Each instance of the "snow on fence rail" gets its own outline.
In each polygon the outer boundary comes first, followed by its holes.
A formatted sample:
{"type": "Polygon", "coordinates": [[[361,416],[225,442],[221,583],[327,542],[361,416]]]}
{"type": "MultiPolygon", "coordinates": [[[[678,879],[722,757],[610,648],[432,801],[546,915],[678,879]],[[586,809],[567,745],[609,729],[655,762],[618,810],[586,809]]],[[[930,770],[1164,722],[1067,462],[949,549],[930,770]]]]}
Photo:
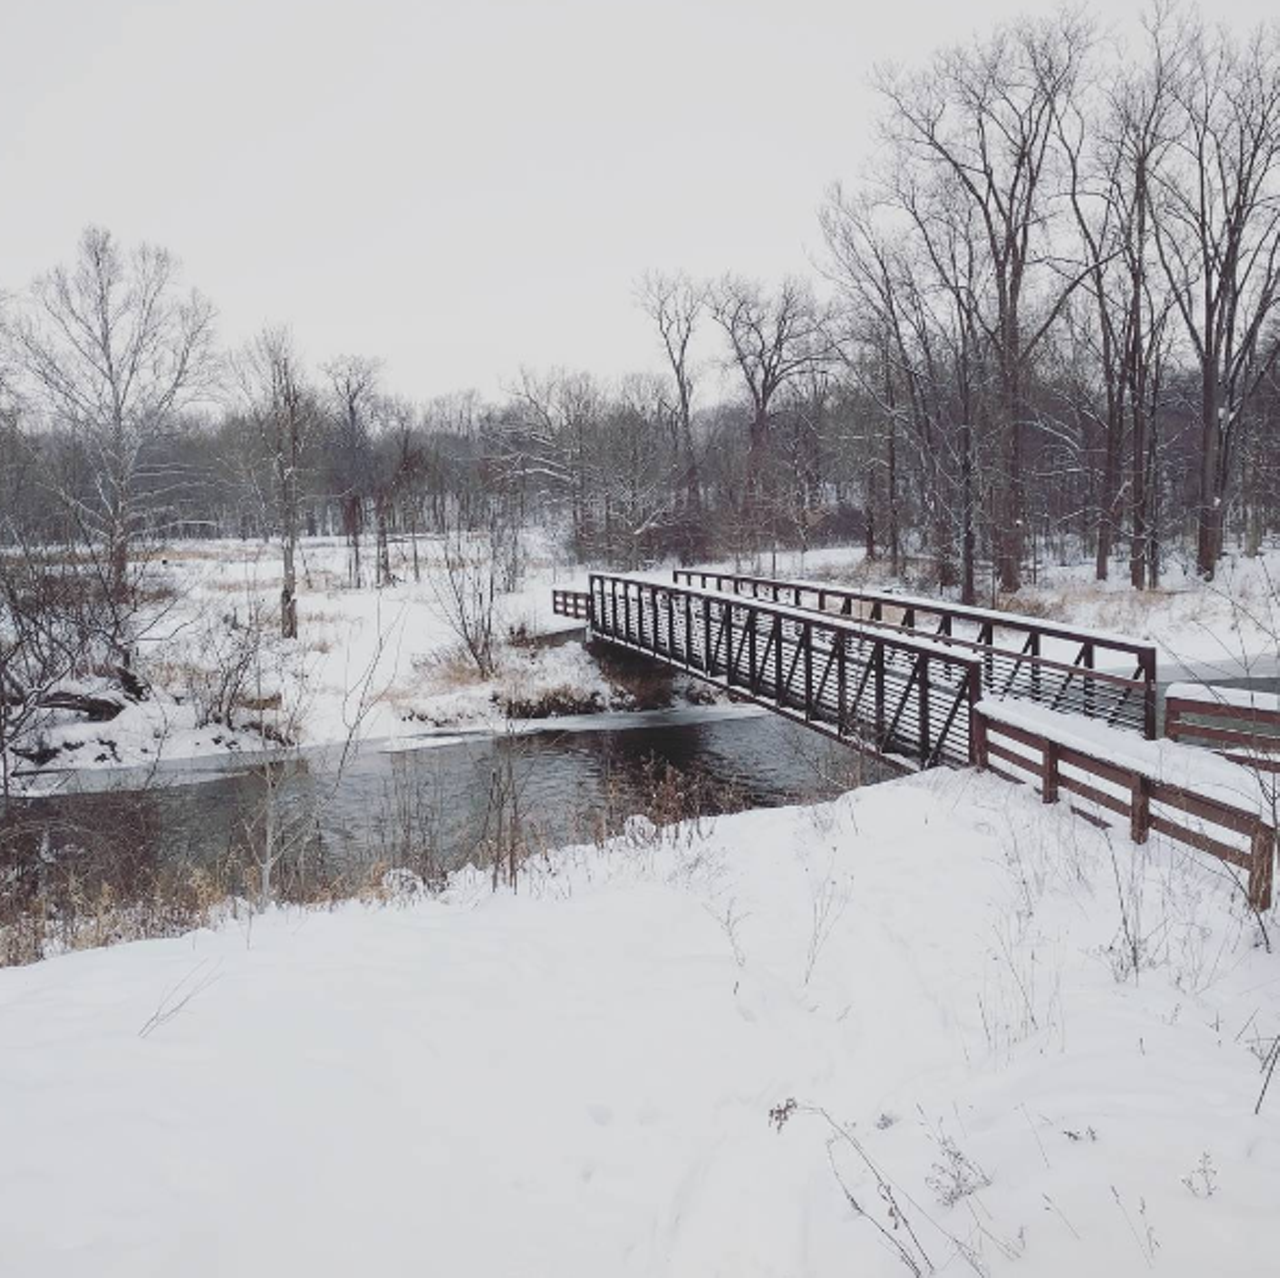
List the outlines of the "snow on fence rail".
{"type": "Polygon", "coordinates": [[[1166,700],[1166,735],[1175,741],[1195,740],[1209,745],[1234,763],[1280,774],[1280,696],[1250,690],[1175,683],[1168,688],[1166,700]]]}
{"type": "Polygon", "coordinates": [[[1247,898],[1258,911],[1270,908],[1277,832],[1256,775],[1202,750],[1169,742],[1143,742],[1075,716],[1054,715],[1036,707],[981,701],[973,710],[976,764],[1017,783],[1023,779],[990,761],[996,759],[1036,778],[1045,803],[1056,803],[1063,789],[1106,811],[1129,818],[1132,842],[1143,844],[1152,830],[1248,871],[1247,898]]]}
{"type": "Polygon", "coordinates": [[[673,581],[845,616],[868,626],[934,639],[981,658],[985,696],[1015,697],[1138,731],[1150,739],[1156,736],[1156,647],[1123,636],[1063,625],[1028,616],[954,604],[944,601],[829,584],[691,569],[674,570],[673,581]],[[1096,668],[1099,660],[1135,667],[1132,677],[1096,668]]]}
{"type": "Polygon", "coordinates": [[[925,637],[890,634],[838,617],[625,574],[590,574],[590,614],[592,635],[657,658],[846,743],[874,750],[905,770],[942,764],[965,766],[972,760],[970,707],[980,694],[981,681],[978,661],[925,637]]]}

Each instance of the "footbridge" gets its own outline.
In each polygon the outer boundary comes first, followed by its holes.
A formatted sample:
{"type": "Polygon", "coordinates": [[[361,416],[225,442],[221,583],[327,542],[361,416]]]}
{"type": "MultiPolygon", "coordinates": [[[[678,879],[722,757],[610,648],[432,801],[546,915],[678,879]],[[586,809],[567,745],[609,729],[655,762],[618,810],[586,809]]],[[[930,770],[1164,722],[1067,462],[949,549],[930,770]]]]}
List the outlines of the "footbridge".
{"type": "Polygon", "coordinates": [[[554,590],[554,612],[586,621],[592,639],[648,656],[879,758],[904,773],[939,766],[988,768],[1012,781],[1032,781],[1050,803],[1065,789],[1087,803],[1081,813],[1093,821],[1112,813],[1129,817],[1131,836],[1139,843],[1154,829],[1248,871],[1248,896],[1257,909],[1269,907],[1276,824],[1247,785],[1235,780],[1244,771],[1192,746],[1157,742],[1157,655],[1151,644],[1036,617],[851,586],[682,568],[668,578],[644,574],[591,573],[587,591],[554,590]]]}

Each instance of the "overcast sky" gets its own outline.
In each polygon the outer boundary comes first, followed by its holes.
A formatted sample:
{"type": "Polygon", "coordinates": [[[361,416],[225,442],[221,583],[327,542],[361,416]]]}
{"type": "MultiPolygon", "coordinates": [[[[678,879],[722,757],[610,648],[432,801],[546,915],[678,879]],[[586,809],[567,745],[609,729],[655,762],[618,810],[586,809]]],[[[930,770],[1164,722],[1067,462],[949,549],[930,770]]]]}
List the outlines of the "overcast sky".
{"type": "MultiPolygon", "coordinates": [[[[14,290],[71,252],[86,222],[168,246],[183,260],[185,277],[215,300],[224,341],[239,342],[267,323],[289,322],[308,358],[360,352],[384,359],[388,387],[420,398],[472,385],[493,394],[523,365],[587,367],[606,375],[655,364],[652,338],[632,299],[634,280],[650,266],[713,274],[729,268],[768,279],[805,268],[819,247],[815,211],[831,180],[855,177],[870,139],[868,72],[880,60],[921,60],[936,44],[962,38],[1000,16],[1051,9],[1047,0],[875,0],[626,0],[362,0],[0,0],[0,289],[14,290]]],[[[1212,15],[1246,25],[1274,16],[1275,0],[1217,0],[1212,15]]],[[[1132,21],[1137,5],[1100,7],[1107,21],[1132,21]]]]}

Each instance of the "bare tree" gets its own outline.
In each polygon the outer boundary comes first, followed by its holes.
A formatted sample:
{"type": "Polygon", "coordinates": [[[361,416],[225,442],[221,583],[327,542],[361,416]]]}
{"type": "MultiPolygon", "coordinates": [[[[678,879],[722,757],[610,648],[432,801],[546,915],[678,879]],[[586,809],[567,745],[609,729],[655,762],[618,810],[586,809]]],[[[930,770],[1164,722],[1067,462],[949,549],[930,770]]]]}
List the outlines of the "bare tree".
{"type": "Polygon", "coordinates": [[[1280,335],[1271,323],[1280,307],[1280,31],[1261,29],[1242,41],[1223,28],[1208,29],[1198,17],[1186,19],[1177,69],[1173,76],[1173,141],[1168,162],[1155,173],[1154,242],[1197,366],[1200,385],[1200,435],[1197,528],[1197,571],[1212,579],[1222,547],[1224,512],[1235,444],[1247,405],[1280,352],[1280,335]]]}
{"type": "Polygon", "coordinates": [[[658,330],[675,386],[675,403],[672,410],[681,457],[683,500],[682,517],[690,529],[697,528],[702,521],[702,500],[697,455],[693,437],[692,414],[694,387],[694,371],[690,348],[699,321],[707,305],[707,288],[681,273],[667,274],[652,272],[643,277],[639,292],[641,305],[658,330]]]}
{"type": "Polygon", "coordinates": [[[313,395],[308,391],[292,339],[285,329],[267,329],[252,342],[237,363],[241,387],[270,457],[276,512],[276,522],[282,550],[282,572],[280,622],[282,637],[289,639],[298,637],[296,564],[301,527],[300,504],[302,459],[306,438],[317,414],[313,395]]]}
{"type": "Polygon", "coordinates": [[[1046,185],[1052,171],[1055,124],[1063,104],[1074,92],[1088,44],[1088,32],[1080,17],[1064,11],[1054,18],[999,27],[988,40],[939,52],[926,70],[911,76],[888,70],[878,75],[877,86],[887,105],[884,127],[896,170],[909,182],[918,174],[937,175],[923,190],[928,200],[965,201],[981,226],[989,284],[983,291],[977,316],[1000,377],[996,425],[1002,440],[996,558],[1002,587],[1013,592],[1021,583],[1026,501],[1022,454],[1032,360],[1078,280],[1062,278],[1047,239],[1048,206],[1046,185]]]}
{"type": "Polygon", "coordinates": [[[362,583],[360,541],[365,515],[364,505],[372,485],[372,453],[370,437],[370,414],[377,394],[380,366],[378,360],[357,356],[343,356],[328,363],[323,370],[329,381],[336,411],[338,434],[339,498],[349,555],[348,572],[349,585],[358,589],[362,583]]]}
{"type": "Polygon", "coordinates": [[[711,290],[711,314],[728,339],[731,365],[738,371],[750,403],[744,516],[749,527],[769,504],[766,490],[770,448],[770,434],[775,398],[782,389],[829,356],[831,348],[824,310],[817,303],[808,284],[797,279],[785,279],[775,294],[767,294],[758,283],[727,275],[711,290]]]}
{"type": "Polygon", "coordinates": [[[119,598],[127,588],[131,548],[137,525],[136,493],[147,462],[147,448],[162,436],[183,409],[208,391],[212,362],[213,308],[198,292],[179,294],[177,264],[167,251],[145,244],[126,254],[107,230],[90,226],[82,235],[76,260],[70,267],[60,266],[34,282],[28,304],[12,326],[14,345],[31,397],[51,422],[71,430],[87,454],[93,478],[89,496],[60,487],[57,496],[69,504],[91,548],[103,550],[102,576],[109,595],[119,598]]]}

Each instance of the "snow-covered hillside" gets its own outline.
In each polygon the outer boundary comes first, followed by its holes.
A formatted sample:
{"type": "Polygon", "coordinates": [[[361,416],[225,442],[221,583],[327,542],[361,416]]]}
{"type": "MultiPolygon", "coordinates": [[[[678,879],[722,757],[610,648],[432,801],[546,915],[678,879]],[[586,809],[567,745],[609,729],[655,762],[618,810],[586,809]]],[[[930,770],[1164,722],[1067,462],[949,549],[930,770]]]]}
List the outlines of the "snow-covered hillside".
{"type": "Polygon", "coordinates": [[[186,937],[72,955],[0,973],[0,1269],[11,1275],[557,1275],[1036,1274],[1264,1275],[1277,1266],[1272,1222],[1280,1176],[1280,1084],[1255,1115],[1262,1057],[1280,1031],[1280,966],[1221,866],[1157,841],[1140,850],[991,777],[950,772],[869,788],[822,807],[751,813],[659,834],[636,821],[627,840],[530,864],[515,895],[463,874],[442,898],[264,915],[186,937]]]}

